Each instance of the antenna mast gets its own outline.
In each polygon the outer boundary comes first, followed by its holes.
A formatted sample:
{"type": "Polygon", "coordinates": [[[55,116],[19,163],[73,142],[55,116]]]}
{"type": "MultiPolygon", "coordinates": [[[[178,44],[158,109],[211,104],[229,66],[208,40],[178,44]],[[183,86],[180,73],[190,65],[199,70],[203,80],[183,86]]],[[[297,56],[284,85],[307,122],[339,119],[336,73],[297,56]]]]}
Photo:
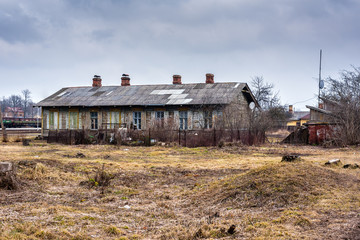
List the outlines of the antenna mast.
{"type": "Polygon", "coordinates": [[[323,87],[323,84],[321,78],[321,73],[322,57],[322,49],[320,49],[320,57],[319,72],[319,83],[318,88],[319,86],[318,93],[318,108],[320,105],[320,89],[324,88],[323,87]]]}

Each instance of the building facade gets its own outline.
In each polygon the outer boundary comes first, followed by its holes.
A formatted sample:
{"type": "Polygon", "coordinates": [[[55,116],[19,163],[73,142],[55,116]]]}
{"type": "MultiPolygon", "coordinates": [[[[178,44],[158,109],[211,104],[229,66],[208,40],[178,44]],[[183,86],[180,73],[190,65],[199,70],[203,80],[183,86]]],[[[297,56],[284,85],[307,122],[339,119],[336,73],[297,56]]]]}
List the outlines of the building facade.
{"type": "Polygon", "coordinates": [[[181,75],[174,75],[172,84],[162,85],[130,85],[130,77],[124,74],[121,79],[121,86],[102,86],[102,80],[100,76],[94,75],[92,87],[72,87],[64,88],[38,103],[37,107],[42,107],[42,136],[47,136],[49,130],[76,129],[87,129],[91,130],[127,128],[145,130],[152,128],[178,129],[182,130],[203,129],[211,129],[222,124],[223,128],[231,123],[223,120],[231,115],[234,121],[238,123],[238,128],[246,128],[249,123],[249,115],[251,111],[249,104],[253,102],[258,105],[246,83],[214,83],[214,74],[206,74],[205,83],[189,84],[182,84],[181,75]]]}
{"type": "Polygon", "coordinates": [[[23,118],[24,116],[24,112],[21,108],[17,107],[6,107],[4,112],[4,116],[2,117],[11,118],[23,118]]]}

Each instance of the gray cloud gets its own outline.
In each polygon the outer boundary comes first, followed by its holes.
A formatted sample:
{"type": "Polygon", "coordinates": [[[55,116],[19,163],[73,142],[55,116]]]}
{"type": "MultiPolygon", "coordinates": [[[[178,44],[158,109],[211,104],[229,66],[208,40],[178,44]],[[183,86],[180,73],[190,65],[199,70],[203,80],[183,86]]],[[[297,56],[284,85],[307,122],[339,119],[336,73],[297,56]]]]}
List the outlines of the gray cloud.
{"type": "Polygon", "coordinates": [[[16,7],[5,9],[0,9],[0,38],[6,41],[11,43],[22,42],[32,42],[41,40],[41,34],[38,28],[37,24],[38,24],[37,20],[33,17],[26,14],[26,12],[18,6],[14,6],[16,7]]]}
{"type": "MultiPolygon", "coordinates": [[[[264,0],[186,0],[182,1],[142,0],[76,0],[46,0],[19,1],[3,0],[0,6],[0,70],[8,79],[15,79],[20,83],[31,76],[33,82],[37,84],[35,88],[26,82],[23,86],[40,95],[44,92],[49,94],[61,87],[89,84],[89,80],[94,73],[103,75],[105,84],[118,84],[118,79],[122,72],[131,73],[133,84],[167,83],[173,73],[183,74],[185,82],[201,81],[205,72],[214,72],[218,81],[238,81],[249,82],[254,75],[263,75],[265,79],[275,83],[284,102],[291,103],[312,97],[316,92],[316,80],[319,48],[324,48],[324,76],[334,74],[352,64],[357,65],[359,50],[358,42],[360,38],[358,31],[360,23],[358,13],[360,9],[360,3],[355,0],[338,1],[334,0],[299,0],[295,1],[281,0],[270,1],[264,0]],[[295,94],[291,91],[295,87],[302,94],[295,94]]],[[[18,91],[18,84],[0,91],[0,96],[18,91]]]]}

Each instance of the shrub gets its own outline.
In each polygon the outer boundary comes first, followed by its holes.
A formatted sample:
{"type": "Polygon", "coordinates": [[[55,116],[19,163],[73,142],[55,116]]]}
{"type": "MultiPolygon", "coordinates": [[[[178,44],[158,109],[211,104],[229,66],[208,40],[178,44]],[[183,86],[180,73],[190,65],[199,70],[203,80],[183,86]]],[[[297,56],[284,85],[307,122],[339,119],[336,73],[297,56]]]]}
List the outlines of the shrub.
{"type": "Polygon", "coordinates": [[[97,170],[94,177],[89,177],[88,181],[84,181],[79,184],[82,185],[86,185],[90,187],[100,187],[101,189],[101,193],[103,194],[107,186],[108,187],[110,184],[111,180],[115,178],[115,175],[107,172],[104,170],[105,164],[103,164],[102,168],[97,170]]]}

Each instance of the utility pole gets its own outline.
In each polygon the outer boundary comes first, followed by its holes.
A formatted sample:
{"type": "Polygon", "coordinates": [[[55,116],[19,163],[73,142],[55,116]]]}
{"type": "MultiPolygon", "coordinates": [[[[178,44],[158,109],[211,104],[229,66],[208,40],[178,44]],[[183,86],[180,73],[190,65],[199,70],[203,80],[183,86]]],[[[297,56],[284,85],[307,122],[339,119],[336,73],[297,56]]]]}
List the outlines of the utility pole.
{"type": "Polygon", "coordinates": [[[321,78],[321,73],[322,57],[322,49],[320,49],[320,57],[319,72],[319,78],[318,93],[318,108],[320,105],[320,89],[323,88],[323,84],[321,78]]]}
{"type": "Polygon", "coordinates": [[[2,106],[0,103],[0,119],[2,131],[3,142],[7,142],[7,135],[6,130],[4,126],[2,115],[2,106]]]}

